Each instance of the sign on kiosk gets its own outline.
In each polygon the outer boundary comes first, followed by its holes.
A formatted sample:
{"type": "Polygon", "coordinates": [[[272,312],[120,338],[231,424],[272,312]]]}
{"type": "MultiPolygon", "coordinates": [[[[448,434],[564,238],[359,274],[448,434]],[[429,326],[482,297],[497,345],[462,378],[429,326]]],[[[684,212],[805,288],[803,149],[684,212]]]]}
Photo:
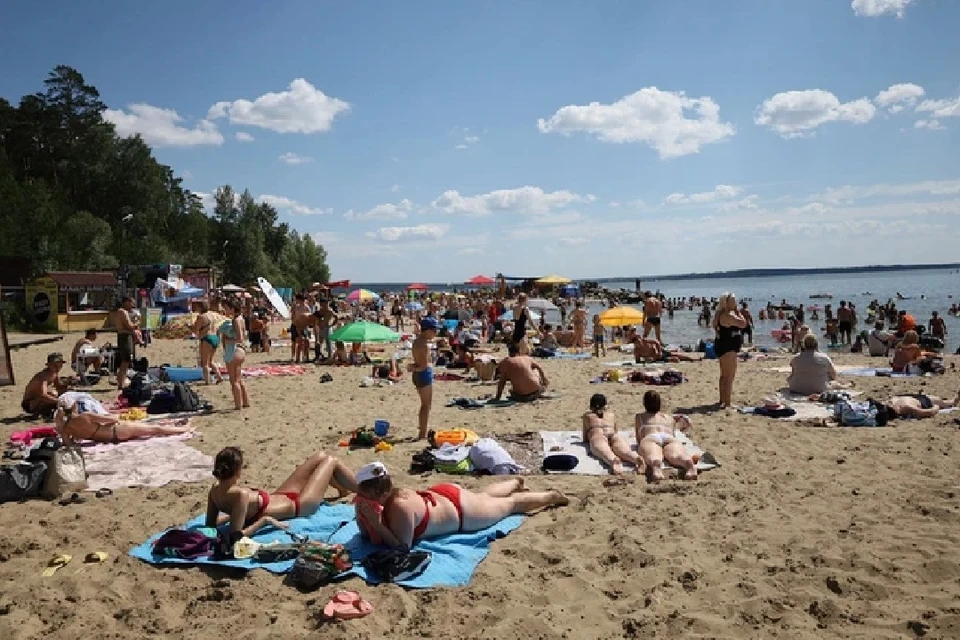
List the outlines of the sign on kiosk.
{"type": "Polygon", "coordinates": [[[34,323],[40,326],[52,329],[58,329],[58,284],[50,277],[41,277],[27,283],[25,290],[26,311],[31,317],[34,323]]]}

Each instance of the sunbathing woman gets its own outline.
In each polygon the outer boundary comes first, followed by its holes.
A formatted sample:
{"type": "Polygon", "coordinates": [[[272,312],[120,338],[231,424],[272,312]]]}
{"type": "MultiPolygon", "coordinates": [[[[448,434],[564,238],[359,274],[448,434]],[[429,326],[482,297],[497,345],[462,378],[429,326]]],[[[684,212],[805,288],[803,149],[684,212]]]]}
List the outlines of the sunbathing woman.
{"type": "Polygon", "coordinates": [[[643,459],[633,451],[625,439],[618,433],[613,412],[607,411],[607,398],[602,394],[594,394],[590,400],[589,411],[583,414],[582,421],[583,438],[591,454],[598,458],[608,466],[614,475],[619,475],[623,473],[622,461],[632,463],[639,474],[643,469],[643,459]]]}
{"type": "Polygon", "coordinates": [[[361,533],[375,544],[384,544],[390,547],[411,548],[417,539],[436,537],[451,533],[479,531],[495,524],[510,515],[528,513],[550,506],[561,506],[569,503],[569,499],[558,491],[525,492],[522,478],[516,478],[491,485],[478,494],[454,484],[437,484],[424,491],[414,491],[394,486],[385,466],[379,462],[372,462],[360,468],[357,473],[358,489],[355,501],[357,518],[361,533]]]}
{"type": "Polygon", "coordinates": [[[55,427],[63,442],[68,445],[80,440],[90,440],[95,442],[116,444],[131,440],[182,434],[193,430],[184,421],[174,425],[164,425],[152,423],[124,421],[113,415],[104,415],[92,412],[81,412],[81,408],[72,396],[60,399],[55,416],[55,427]]]}
{"type": "Polygon", "coordinates": [[[209,492],[205,526],[217,526],[230,522],[230,531],[249,537],[266,525],[271,525],[280,528],[286,527],[278,521],[313,514],[324,501],[324,497],[329,486],[336,488],[341,497],[356,490],[356,481],[353,473],[336,458],[323,453],[317,453],[303,463],[272,493],[259,489],[246,488],[239,485],[243,459],[240,449],[236,447],[227,447],[220,451],[215,458],[213,473],[218,482],[209,492]]]}
{"type": "Polygon", "coordinates": [[[635,426],[639,452],[646,467],[646,477],[649,482],[657,483],[663,480],[662,463],[664,459],[670,464],[684,471],[684,480],[696,480],[697,476],[696,464],[687,452],[685,446],[675,438],[675,428],[685,432],[690,426],[689,420],[684,416],[672,416],[661,412],[661,397],[656,391],[650,390],[644,394],[643,401],[645,412],[636,415],[635,426]]]}

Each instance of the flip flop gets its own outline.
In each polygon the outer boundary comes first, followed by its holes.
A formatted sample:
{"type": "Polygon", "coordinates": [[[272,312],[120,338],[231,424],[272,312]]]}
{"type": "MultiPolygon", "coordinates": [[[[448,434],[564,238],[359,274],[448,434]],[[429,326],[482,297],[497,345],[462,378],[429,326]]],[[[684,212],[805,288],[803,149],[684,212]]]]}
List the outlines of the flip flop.
{"type": "Polygon", "coordinates": [[[75,573],[74,575],[83,573],[89,565],[104,564],[109,557],[106,552],[96,551],[88,554],[84,557],[83,564],[75,573]]]}
{"type": "Polygon", "coordinates": [[[57,571],[71,562],[73,556],[62,554],[53,557],[48,563],[46,569],[41,573],[42,577],[52,577],[57,571]]]}
{"type": "Polygon", "coordinates": [[[68,497],[60,500],[58,504],[62,506],[67,506],[73,504],[82,504],[86,502],[86,498],[81,497],[78,493],[73,493],[68,497]]]}
{"type": "Polygon", "coordinates": [[[95,495],[96,498],[102,498],[113,495],[113,491],[108,488],[102,488],[96,492],[95,495]]]}
{"type": "Polygon", "coordinates": [[[347,620],[359,618],[366,616],[373,612],[374,608],[371,603],[361,598],[359,593],[355,591],[338,591],[325,606],[323,610],[324,617],[328,619],[347,620]]]}

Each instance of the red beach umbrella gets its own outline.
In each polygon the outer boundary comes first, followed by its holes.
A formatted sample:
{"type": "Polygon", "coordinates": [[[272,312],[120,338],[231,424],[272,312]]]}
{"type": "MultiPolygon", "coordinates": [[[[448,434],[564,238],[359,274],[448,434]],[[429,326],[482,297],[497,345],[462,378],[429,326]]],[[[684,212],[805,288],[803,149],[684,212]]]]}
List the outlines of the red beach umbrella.
{"type": "Polygon", "coordinates": [[[428,290],[428,285],[421,283],[412,283],[405,288],[409,291],[424,291],[428,290]]]}
{"type": "Polygon", "coordinates": [[[495,279],[482,275],[477,275],[470,279],[464,284],[480,286],[487,285],[491,285],[495,283],[495,279]]]}

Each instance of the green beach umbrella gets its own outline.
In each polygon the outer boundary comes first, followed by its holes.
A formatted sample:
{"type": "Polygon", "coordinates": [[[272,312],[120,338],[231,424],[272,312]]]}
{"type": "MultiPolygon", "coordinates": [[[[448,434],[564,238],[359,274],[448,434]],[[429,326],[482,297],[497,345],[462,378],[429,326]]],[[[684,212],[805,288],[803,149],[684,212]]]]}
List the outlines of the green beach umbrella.
{"type": "Polygon", "coordinates": [[[344,326],[330,334],[330,340],[351,343],[394,342],[399,341],[401,336],[387,327],[378,323],[363,321],[359,321],[344,326]]]}

